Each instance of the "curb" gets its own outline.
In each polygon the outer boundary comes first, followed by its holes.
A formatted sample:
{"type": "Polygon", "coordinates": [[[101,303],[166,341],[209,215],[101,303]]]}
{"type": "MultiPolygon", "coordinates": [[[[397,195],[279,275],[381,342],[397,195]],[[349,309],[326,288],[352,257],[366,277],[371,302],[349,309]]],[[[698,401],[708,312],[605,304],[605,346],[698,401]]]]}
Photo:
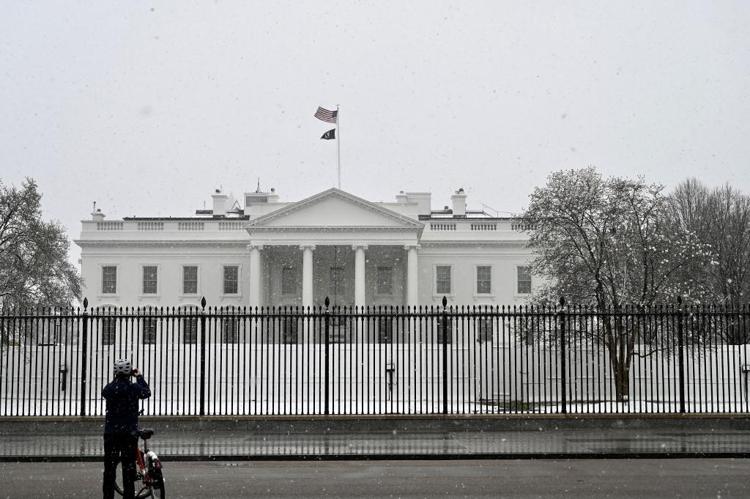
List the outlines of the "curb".
{"type": "MultiPolygon", "coordinates": [[[[421,460],[432,461],[463,460],[558,460],[633,459],[750,459],[750,452],[670,452],[658,453],[654,452],[614,453],[581,453],[577,452],[567,453],[493,453],[471,454],[456,453],[436,454],[355,454],[351,455],[345,454],[316,455],[304,454],[266,455],[177,455],[159,454],[163,463],[176,462],[209,462],[254,461],[262,462],[275,461],[281,462],[292,461],[408,461],[421,460]]],[[[44,463],[81,462],[102,462],[102,456],[0,456],[0,463],[44,463]]]]}

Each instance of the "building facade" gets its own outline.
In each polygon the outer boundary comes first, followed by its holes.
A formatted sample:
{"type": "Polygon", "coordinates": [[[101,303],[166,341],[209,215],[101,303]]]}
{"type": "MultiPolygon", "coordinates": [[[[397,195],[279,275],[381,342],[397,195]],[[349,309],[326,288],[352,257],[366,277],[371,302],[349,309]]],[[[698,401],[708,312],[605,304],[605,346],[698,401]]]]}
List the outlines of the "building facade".
{"type": "Polygon", "coordinates": [[[517,219],[493,217],[482,211],[467,210],[466,194],[461,188],[451,196],[451,206],[433,211],[430,193],[398,193],[395,202],[371,202],[334,187],[297,202],[280,202],[277,192],[247,192],[240,202],[219,191],[214,192],[212,209],[197,210],[191,217],[130,217],[111,221],[98,209],[82,225],[81,236],[76,242],[81,248],[81,271],[84,282],[84,294],[92,306],[196,306],[204,296],[209,304],[220,306],[321,306],[327,296],[334,305],[354,306],[423,305],[439,304],[444,295],[454,305],[515,304],[525,302],[535,285],[529,271],[530,250],[526,249],[527,235],[517,219]]]}

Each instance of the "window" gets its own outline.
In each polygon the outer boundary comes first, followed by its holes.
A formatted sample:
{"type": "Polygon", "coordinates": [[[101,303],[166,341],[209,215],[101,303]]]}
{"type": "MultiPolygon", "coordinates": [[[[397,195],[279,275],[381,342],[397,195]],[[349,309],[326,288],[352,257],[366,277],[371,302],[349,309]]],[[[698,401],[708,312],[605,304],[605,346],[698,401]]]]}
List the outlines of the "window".
{"type": "Polygon", "coordinates": [[[284,316],[281,323],[282,329],[282,342],[285,344],[294,344],[298,343],[298,318],[295,316],[284,316]]]}
{"type": "Polygon", "coordinates": [[[336,302],[335,298],[344,295],[344,267],[331,267],[329,274],[329,295],[334,298],[334,302],[336,302]]]}
{"type": "Polygon", "coordinates": [[[117,266],[102,266],[102,294],[115,294],[117,291],[117,266]]]}
{"type": "Polygon", "coordinates": [[[451,294],[451,266],[442,266],[436,266],[436,294],[451,294]]]}
{"type": "Polygon", "coordinates": [[[187,295],[190,294],[198,294],[198,266],[183,266],[183,294],[187,295]]]}
{"type": "Polygon", "coordinates": [[[518,266],[517,269],[517,294],[531,294],[531,276],[530,267],[526,266],[518,266]]]}
{"type": "Polygon", "coordinates": [[[223,294],[238,294],[239,268],[238,266],[224,266],[223,287],[223,294]]]}
{"type": "Polygon", "coordinates": [[[381,295],[392,295],[393,291],[392,281],[393,271],[392,267],[377,267],[376,276],[377,279],[376,284],[376,294],[381,295]]]}
{"type": "Polygon", "coordinates": [[[282,295],[296,295],[297,291],[297,279],[296,268],[292,266],[283,266],[281,274],[281,291],[282,295]]]}
{"type": "Polygon", "coordinates": [[[226,344],[235,344],[239,343],[239,323],[237,319],[233,317],[227,318],[222,318],[222,342],[226,344]]]}
{"type": "Polygon", "coordinates": [[[493,323],[492,318],[488,317],[481,317],[477,318],[476,327],[477,325],[476,337],[476,341],[480,343],[488,342],[492,342],[493,336],[493,323]]]}
{"type": "Polygon", "coordinates": [[[441,316],[437,318],[436,329],[437,327],[436,334],[437,342],[442,344],[445,337],[445,341],[448,345],[452,343],[453,329],[453,321],[451,317],[446,318],[446,323],[444,328],[443,325],[443,317],[441,316]]]}
{"type": "Polygon", "coordinates": [[[102,345],[115,345],[116,329],[116,319],[113,317],[104,316],[101,320],[101,333],[102,345]]]}
{"type": "Polygon", "coordinates": [[[476,294],[491,294],[492,286],[492,282],[491,278],[492,274],[492,270],[491,266],[476,266],[476,294]]]}
{"type": "MultiPolygon", "coordinates": [[[[182,319],[183,344],[196,344],[198,336],[198,317],[186,317],[182,319]]],[[[186,311],[192,314],[196,313],[196,309],[186,311]]]]}
{"type": "Polygon", "coordinates": [[[143,294],[156,294],[157,290],[158,280],[157,281],[158,270],[156,266],[143,266],[143,277],[142,290],[143,294]]]}
{"type": "Polygon", "coordinates": [[[377,321],[378,327],[378,343],[393,343],[393,317],[378,317],[377,321]]]}
{"type": "Polygon", "coordinates": [[[143,317],[143,344],[156,344],[157,330],[157,318],[153,317],[143,317]]]}

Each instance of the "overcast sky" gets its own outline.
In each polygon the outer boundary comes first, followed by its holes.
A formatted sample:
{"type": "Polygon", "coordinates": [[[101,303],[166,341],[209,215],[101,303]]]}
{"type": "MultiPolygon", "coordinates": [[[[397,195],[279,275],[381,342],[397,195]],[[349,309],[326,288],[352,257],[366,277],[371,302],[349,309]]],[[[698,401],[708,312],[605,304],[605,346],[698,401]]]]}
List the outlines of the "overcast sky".
{"type": "Polygon", "coordinates": [[[0,8],[0,179],[17,184],[27,175],[39,181],[46,216],[61,221],[75,239],[95,200],[108,217],[168,215],[185,216],[209,202],[212,189],[220,186],[237,196],[256,187],[276,188],[283,200],[296,200],[336,185],[336,143],[318,138],[330,127],[312,116],[318,105],[331,108],[340,105],[343,189],[374,201],[392,200],[398,190],[432,191],[434,208],[448,203],[451,191],[464,186],[470,208],[481,208],[480,202],[506,213],[522,210],[533,187],[542,184],[550,171],[594,165],[608,175],[638,175],[671,186],[692,175],[714,186],[728,181],[750,193],[750,1],[658,2],[457,2],[415,1],[375,2],[297,1],[23,2],[4,0],[0,8]]]}

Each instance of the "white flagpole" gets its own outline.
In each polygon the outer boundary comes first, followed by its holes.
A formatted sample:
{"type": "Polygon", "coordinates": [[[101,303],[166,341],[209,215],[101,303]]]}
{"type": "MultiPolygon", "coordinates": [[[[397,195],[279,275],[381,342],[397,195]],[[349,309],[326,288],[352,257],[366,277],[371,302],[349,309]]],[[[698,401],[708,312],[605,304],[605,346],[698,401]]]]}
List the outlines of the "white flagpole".
{"type": "Polygon", "coordinates": [[[339,106],[337,103],[336,108],[337,112],[336,121],[336,129],[337,151],[337,164],[338,188],[341,189],[341,175],[340,152],[340,113],[339,106]]]}

